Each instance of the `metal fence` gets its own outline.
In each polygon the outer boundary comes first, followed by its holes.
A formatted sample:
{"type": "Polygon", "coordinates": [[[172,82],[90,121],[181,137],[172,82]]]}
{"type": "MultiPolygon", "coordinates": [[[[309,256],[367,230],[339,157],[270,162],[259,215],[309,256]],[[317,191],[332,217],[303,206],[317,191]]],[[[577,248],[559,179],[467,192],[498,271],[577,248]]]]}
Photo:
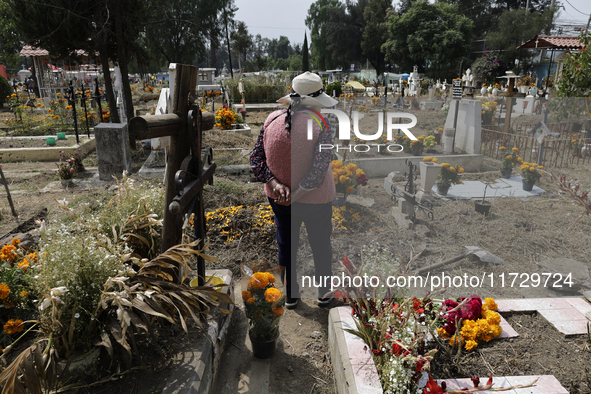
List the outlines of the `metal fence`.
{"type": "MultiPolygon", "coordinates": [[[[559,138],[545,137],[543,142],[544,146],[544,151],[541,163],[544,167],[563,167],[569,164],[576,165],[582,165],[591,163],[591,138],[565,138],[564,134],[559,138]]],[[[533,135],[523,135],[507,133],[489,128],[482,128],[481,150],[481,154],[498,160],[502,160],[503,152],[499,149],[502,145],[509,150],[516,146],[519,150],[519,155],[527,162],[538,162],[538,157],[540,150],[540,145],[533,135]]],[[[555,129],[556,133],[561,131],[555,129]]]]}

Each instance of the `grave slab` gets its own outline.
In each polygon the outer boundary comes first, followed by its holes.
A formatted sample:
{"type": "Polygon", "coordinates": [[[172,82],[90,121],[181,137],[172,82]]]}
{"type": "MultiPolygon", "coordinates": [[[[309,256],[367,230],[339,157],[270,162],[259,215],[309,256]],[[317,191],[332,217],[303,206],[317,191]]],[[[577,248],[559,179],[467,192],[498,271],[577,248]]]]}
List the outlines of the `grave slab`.
{"type": "MultiPolygon", "coordinates": [[[[513,178],[496,180],[486,191],[486,198],[507,197],[532,197],[546,192],[539,187],[534,186],[531,192],[525,191],[522,187],[522,177],[515,177],[513,178]]],[[[432,192],[441,197],[453,199],[462,199],[483,198],[486,184],[480,181],[465,181],[461,184],[452,186],[449,190],[447,194],[442,196],[437,193],[437,186],[433,185],[432,192]]]]}
{"type": "MultiPolygon", "coordinates": [[[[525,394],[568,394],[568,392],[553,375],[543,375],[539,376],[519,376],[497,377],[493,377],[494,388],[509,387],[520,385],[526,385],[530,384],[536,379],[538,379],[534,386],[523,389],[519,389],[504,391],[502,393],[525,394]]],[[[459,390],[465,388],[473,388],[473,384],[470,378],[465,378],[461,379],[439,380],[437,382],[445,381],[448,389],[459,390]]],[[[481,384],[485,384],[488,380],[488,377],[481,377],[480,380],[481,384]]]]}
{"type": "Polygon", "coordinates": [[[587,326],[591,317],[591,305],[584,298],[543,298],[496,300],[499,312],[532,312],[537,311],[551,324],[559,331],[566,336],[581,335],[587,334],[587,326]]]}

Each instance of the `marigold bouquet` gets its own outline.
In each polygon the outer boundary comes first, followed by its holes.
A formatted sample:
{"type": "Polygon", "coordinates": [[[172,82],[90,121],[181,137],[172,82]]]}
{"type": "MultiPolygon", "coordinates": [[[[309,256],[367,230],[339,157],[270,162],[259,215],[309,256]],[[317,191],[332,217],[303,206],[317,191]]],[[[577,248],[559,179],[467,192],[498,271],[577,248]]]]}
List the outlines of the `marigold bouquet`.
{"type": "Polygon", "coordinates": [[[441,163],[442,168],[437,178],[437,184],[443,187],[448,187],[454,184],[461,184],[460,175],[465,171],[458,163],[456,166],[452,166],[448,163],[441,163]]]}
{"type": "Polygon", "coordinates": [[[540,166],[536,163],[522,162],[520,169],[521,171],[521,175],[524,182],[534,184],[539,180],[541,176],[541,172],[538,170],[543,170],[544,166],[540,166]]]}
{"type": "Polygon", "coordinates": [[[242,297],[244,301],[246,315],[249,320],[250,330],[251,337],[261,341],[272,340],[276,338],[279,334],[279,319],[284,313],[285,296],[275,285],[275,277],[271,273],[265,272],[256,272],[251,277],[247,286],[247,290],[242,292],[242,297]]]}
{"type": "Polygon", "coordinates": [[[518,154],[519,152],[518,148],[514,147],[512,148],[511,152],[505,155],[505,150],[507,149],[503,146],[502,145],[499,149],[503,155],[503,157],[501,160],[501,164],[502,170],[507,171],[512,171],[513,167],[519,162],[519,158],[518,154]]]}
{"type": "Polygon", "coordinates": [[[333,160],[330,164],[336,189],[337,192],[350,194],[360,185],[365,186],[367,185],[368,179],[363,170],[358,168],[356,164],[350,163],[346,164],[339,160],[333,160]]]}
{"type": "Polygon", "coordinates": [[[501,318],[497,312],[497,305],[493,298],[485,298],[484,302],[478,295],[472,295],[468,298],[462,297],[456,300],[450,299],[444,301],[441,310],[443,314],[444,325],[437,329],[437,333],[440,338],[449,339],[449,345],[456,348],[463,346],[465,350],[470,351],[477,347],[479,341],[483,341],[488,342],[494,338],[498,338],[502,332],[500,325],[501,318]]]}
{"type": "Polygon", "coordinates": [[[219,127],[224,130],[232,129],[232,124],[236,123],[237,115],[236,113],[224,105],[224,106],[216,111],[215,121],[215,125],[219,127]]]}

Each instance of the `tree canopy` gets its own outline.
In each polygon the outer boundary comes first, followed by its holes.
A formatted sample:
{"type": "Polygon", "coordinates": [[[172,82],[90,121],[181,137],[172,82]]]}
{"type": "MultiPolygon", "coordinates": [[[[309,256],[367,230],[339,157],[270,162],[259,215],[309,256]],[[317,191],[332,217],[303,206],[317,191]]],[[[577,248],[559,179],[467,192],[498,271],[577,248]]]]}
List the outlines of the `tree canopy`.
{"type": "Polygon", "coordinates": [[[389,38],[382,47],[388,61],[397,65],[399,71],[409,71],[416,65],[429,76],[440,78],[452,78],[458,76],[460,63],[469,54],[474,25],[471,20],[459,14],[456,6],[443,3],[436,3],[432,4],[425,0],[421,0],[413,3],[408,12],[402,15],[391,15],[387,23],[389,38]]]}

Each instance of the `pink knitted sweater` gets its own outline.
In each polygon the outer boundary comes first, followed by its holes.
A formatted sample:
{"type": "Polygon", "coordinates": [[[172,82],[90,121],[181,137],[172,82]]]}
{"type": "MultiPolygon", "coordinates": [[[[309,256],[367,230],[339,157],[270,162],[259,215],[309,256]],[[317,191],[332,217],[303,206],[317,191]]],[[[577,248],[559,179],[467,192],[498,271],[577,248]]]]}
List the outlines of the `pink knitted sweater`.
{"type": "MultiPolygon", "coordinates": [[[[293,192],[313,166],[314,156],[318,150],[316,146],[320,129],[317,123],[313,120],[313,136],[312,140],[307,140],[307,126],[309,115],[299,112],[292,117],[292,125],[290,135],[285,128],[285,122],[286,116],[280,115],[281,111],[275,111],[265,120],[264,144],[267,166],[279,182],[288,186],[293,192]]],[[[322,185],[316,189],[307,192],[298,202],[316,204],[332,202],[335,196],[335,188],[334,181],[330,167],[328,167],[322,185]]],[[[268,197],[275,197],[270,184],[265,184],[265,192],[268,197]]]]}

